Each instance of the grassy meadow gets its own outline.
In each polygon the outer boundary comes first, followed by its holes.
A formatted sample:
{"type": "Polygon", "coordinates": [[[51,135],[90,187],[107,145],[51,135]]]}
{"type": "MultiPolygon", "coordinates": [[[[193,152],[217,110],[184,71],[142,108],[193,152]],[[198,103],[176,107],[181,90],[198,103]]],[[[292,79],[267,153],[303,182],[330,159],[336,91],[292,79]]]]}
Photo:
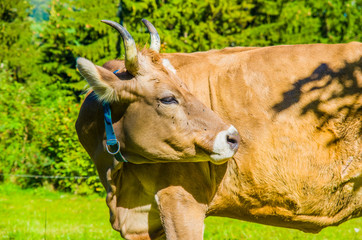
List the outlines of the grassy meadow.
{"type": "MultiPolygon", "coordinates": [[[[36,240],[40,239],[53,240],[57,239],[76,240],[90,240],[121,239],[119,233],[113,230],[108,222],[108,209],[105,203],[105,199],[97,195],[87,196],[82,196],[52,191],[50,188],[24,189],[8,183],[0,184],[0,240],[36,240]]],[[[332,227],[325,229],[320,234],[308,234],[295,230],[279,228],[250,223],[230,219],[213,217],[207,219],[204,239],[209,240],[269,239],[280,239],[284,240],[293,239],[321,239],[362,240],[362,218],[351,220],[337,227],[332,227]]]]}

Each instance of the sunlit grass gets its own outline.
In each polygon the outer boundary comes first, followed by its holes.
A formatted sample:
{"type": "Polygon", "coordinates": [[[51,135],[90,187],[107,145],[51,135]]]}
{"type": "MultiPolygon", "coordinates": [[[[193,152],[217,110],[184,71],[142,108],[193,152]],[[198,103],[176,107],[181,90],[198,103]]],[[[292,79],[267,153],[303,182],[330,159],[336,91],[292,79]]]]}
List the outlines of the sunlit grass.
{"type": "Polygon", "coordinates": [[[120,239],[119,233],[113,230],[108,221],[108,209],[105,203],[105,199],[95,195],[86,197],[56,192],[40,188],[23,190],[16,186],[5,184],[7,185],[0,185],[0,239],[50,239],[120,239]]]}
{"type": "Polygon", "coordinates": [[[330,227],[323,229],[320,233],[316,234],[304,233],[298,230],[287,229],[246,222],[224,218],[208,218],[206,221],[205,239],[210,240],[231,240],[250,239],[254,240],[258,239],[262,240],[266,239],[267,240],[319,240],[362,240],[362,218],[351,220],[337,227],[330,227]]]}
{"type": "MultiPolygon", "coordinates": [[[[82,196],[56,192],[46,188],[30,189],[21,189],[15,185],[7,184],[2,184],[0,187],[0,240],[35,240],[40,239],[53,240],[57,239],[92,240],[121,239],[119,233],[113,230],[108,221],[108,209],[105,203],[105,199],[97,195],[89,196],[82,196]]],[[[266,239],[327,239],[333,240],[335,239],[362,240],[362,218],[352,220],[337,227],[332,227],[325,229],[320,234],[306,234],[296,230],[272,227],[223,218],[214,218],[206,219],[205,239],[210,240],[266,239]]]]}

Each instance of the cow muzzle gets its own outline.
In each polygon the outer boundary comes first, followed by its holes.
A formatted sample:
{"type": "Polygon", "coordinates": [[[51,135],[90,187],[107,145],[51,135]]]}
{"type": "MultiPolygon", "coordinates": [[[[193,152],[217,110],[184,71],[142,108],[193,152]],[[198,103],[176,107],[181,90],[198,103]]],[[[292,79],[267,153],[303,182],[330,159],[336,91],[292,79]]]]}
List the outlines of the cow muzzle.
{"type": "Polygon", "coordinates": [[[224,163],[227,159],[231,158],[237,151],[239,147],[240,141],[240,136],[238,132],[234,126],[230,126],[229,129],[219,132],[216,137],[214,143],[213,148],[213,152],[210,156],[212,160],[210,161],[216,164],[220,164],[224,163]]]}

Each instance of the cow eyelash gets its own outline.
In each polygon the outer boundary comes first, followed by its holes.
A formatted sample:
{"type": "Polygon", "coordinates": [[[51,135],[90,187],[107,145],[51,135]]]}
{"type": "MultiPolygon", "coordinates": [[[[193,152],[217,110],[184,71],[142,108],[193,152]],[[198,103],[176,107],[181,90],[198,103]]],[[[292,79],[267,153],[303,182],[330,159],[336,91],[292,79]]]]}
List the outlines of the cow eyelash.
{"type": "Polygon", "coordinates": [[[165,97],[161,99],[160,100],[161,103],[166,104],[177,104],[179,103],[175,97],[171,96],[167,97],[165,97]]]}

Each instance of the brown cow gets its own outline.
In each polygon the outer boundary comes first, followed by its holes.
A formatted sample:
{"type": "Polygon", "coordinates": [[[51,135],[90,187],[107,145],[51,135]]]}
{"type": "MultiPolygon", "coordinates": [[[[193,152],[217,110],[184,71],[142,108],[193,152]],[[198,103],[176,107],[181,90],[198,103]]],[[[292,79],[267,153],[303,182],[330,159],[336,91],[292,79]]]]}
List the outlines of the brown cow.
{"type": "MultiPolygon", "coordinates": [[[[81,142],[88,152],[97,167],[100,177],[108,192],[107,203],[110,209],[112,227],[128,239],[202,239],[204,218],[208,216],[222,216],[276,226],[299,229],[306,232],[317,232],[325,227],[339,224],[351,218],[362,216],[362,125],[361,121],[362,99],[362,45],[358,43],[330,45],[319,44],[257,48],[233,48],[188,54],[159,54],[147,51],[140,53],[161,60],[169,76],[177,75],[197,98],[220,115],[225,120],[233,123],[240,133],[240,147],[235,156],[225,164],[217,165],[208,162],[188,163],[118,164],[104,149],[104,131],[101,105],[90,94],[83,104],[77,123],[77,130],[81,142]]],[[[118,101],[111,109],[115,112],[114,125],[119,136],[123,136],[122,116],[128,112],[118,101]]],[[[124,70],[123,61],[110,61],[103,66],[111,71],[119,69],[124,70]]],[[[127,141],[121,150],[132,163],[132,154],[128,155],[127,141]]],[[[150,131],[140,123],[134,126],[145,131],[150,131]]],[[[152,49],[158,51],[158,44],[151,44],[152,49]]]]}

